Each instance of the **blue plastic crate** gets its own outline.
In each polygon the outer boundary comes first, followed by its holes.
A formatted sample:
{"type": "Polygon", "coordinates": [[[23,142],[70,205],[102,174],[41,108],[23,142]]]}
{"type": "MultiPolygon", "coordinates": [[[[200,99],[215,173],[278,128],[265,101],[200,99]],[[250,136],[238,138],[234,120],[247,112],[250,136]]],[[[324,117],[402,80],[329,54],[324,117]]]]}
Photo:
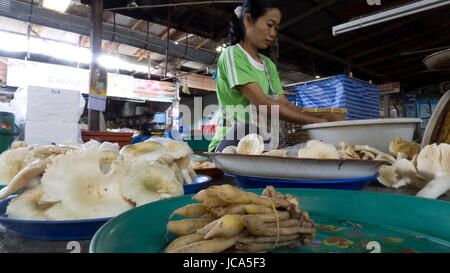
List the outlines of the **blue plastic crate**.
{"type": "Polygon", "coordinates": [[[343,74],[334,77],[312,82],[303,84],[295,85],[297,106],[301,108],[347,108],[347,120],[372,119],[376,119],[380,118],[380,95],[378,86],[350,77],[343,74]]]}

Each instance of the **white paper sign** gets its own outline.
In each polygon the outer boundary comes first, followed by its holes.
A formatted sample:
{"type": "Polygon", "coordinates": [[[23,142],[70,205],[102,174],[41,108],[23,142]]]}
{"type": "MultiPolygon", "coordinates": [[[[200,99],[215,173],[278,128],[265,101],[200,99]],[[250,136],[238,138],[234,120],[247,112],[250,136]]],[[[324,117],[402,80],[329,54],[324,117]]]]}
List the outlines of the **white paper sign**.
{"type": "Polygon", "coordinates": [[[106,108],[106,99],[108,99],[104,96],[93,93],[89,93],[88,109],[93,110],[99,111],[101,112],[105,112],[106,108]]]}

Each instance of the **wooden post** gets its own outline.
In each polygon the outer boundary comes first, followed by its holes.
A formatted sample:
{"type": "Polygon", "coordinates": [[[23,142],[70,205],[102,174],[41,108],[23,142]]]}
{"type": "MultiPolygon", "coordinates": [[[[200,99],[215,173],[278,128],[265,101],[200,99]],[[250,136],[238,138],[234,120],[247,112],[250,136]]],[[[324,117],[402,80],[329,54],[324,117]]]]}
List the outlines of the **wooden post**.
{"type": "MultiPolygon", "coordinates": [[[[91,0],[91,31],[90,36],[91,46],[92,58],[90,66],[90,90],[95,89],[96,81],[96,73],[99,68],[98,59],[102,51],[102,34],[103,12],[103,0],[91,0]]],[[[88,115],[89,122],[88,126],[90,131],[100,131],[100,112],[93,110],[89,110],[88,115]]]]}

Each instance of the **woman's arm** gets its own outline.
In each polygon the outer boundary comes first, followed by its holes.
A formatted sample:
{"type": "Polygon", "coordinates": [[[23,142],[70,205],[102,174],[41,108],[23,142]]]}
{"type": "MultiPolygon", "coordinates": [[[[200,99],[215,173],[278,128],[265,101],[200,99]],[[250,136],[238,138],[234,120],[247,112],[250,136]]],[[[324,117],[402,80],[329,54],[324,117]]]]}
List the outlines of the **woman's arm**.
{"type": "Polygon", "coordinates": [[[278,102],[266,96],[258,83],[250,83],[238,86],[238,88],[247,99],[254,105],[259,109],[259,106],[263,105],[267,106],[269,116],[271,110],[271,106],[275,105],[279,105],[279,115],[281,120],[283,120],[300,124],[308,124],[317,123],[328,122],[328,120],[323,118],[318,118],[303,112],[297,107],[289,102],[284,95],[280,95],[280,101],[278,102]]]}

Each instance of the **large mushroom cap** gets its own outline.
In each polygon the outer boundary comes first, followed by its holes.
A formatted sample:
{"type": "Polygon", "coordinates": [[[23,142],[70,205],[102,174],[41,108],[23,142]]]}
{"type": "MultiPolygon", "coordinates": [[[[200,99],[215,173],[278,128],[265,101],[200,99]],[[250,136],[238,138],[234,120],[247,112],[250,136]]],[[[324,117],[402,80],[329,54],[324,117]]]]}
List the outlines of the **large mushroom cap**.
{"type": "Polygon", "coordinates": [[[264,141],[262,137],[260,135],[256,134],[249,134],[239,141],[236,151],[238,154],[251,155],[260,155],[263,153],[264,149],[264,141]]]}
{"type": "Polygon", "coordinates": [[[14,142],[11,146],[11,150],[17,149],[20,148],[27,148],[28,146],[28,144],[24,141],[18,141],[14,142]]]}
{"type": "Polygon", "coordinates": [[[224,149],[222,151],[223,154],[237,154],[237,147],[235,146],[229,146],[224,149]]]}
{"type": "Polygon", "coordinates": [[[407,142],[407,141],[401,138],[397,138],[397,139],[390,143],[389,148],[390,153],[395,157],[398,157],[399,153],[400,153],[407,156],[406,158],[410,160],[419,153],[421,148],[420,144],[407,142]]]}
{"type": "Polygon", "coordinates": [[[101,151],[110,151],[114,152],[118,154],[120,150],[120,147],[118,143],[103,142],[98,149],[101,151]]]}
{"type": "Polygon", "coordinates": [[[7,208],[6,213],[7,217],[12,219],[29,220],[33,220],[38,221],[43,220],[47,220],[44,213],[49,207],[48,205],[42,205],[38,203],[42,195],[42,185],[27,190],[23,192],[18,196],[11,200],[7,208]]]}
{"type": "Polygon", "coordinates": [[[81,148],[73,146],[53,145],[47,145],[49,146],[34,147],[32,151],[33,156],[37,157],[38,158],[45,158],[54,155],[64,154],[72,150],[77,150],[81,148]]]}
{"type": "Polygon", "coordinates": [[[13,178],[8,186],[0,190],[0,200],[4,199],[25,187],[26,187],[36,178],[40,177],[44,173],[47,166],[51,161],[51,157],[37,160],[29,165],[23,169],[13,178]]]}
{"type": "Polygon", "coordinates": [[[417,158],[417,168],[420,174],[430,181],[416,196],[435,199],[449,191],[450,191],[450,145],[443,143],[439,145],[435,144],[426,146],[420,153],[417,158]]]}
{"type": "Polygon", "coordinates": [[[184,190],[182,184],[178,182],[172,171],[168,166],[157,163],[151,165],[144,161],[140,161],[133,165],[129,171],[129,174],[126,179],[121,181],[121,192],[124,197],[140,206],[159,200],[163,198],[179,196],[184,195],[184,190]]]}
{"type": "Polygon", "coordinates": [[[83,144],[82,145],[82,149],[86,149],[84,150],[90,149],[94,149],[98,150],[100,148],[101,144],[99,141],[93,139],[83,144]]]}
{"type": "Polygon", "coordinates": [[[49,219],[54,220],[75,220],[114,217],[134,207],[131,203],[125,200],[120,193],[120,181],[126,178],[127,173],[125,167],[117,161],[112,163],[111,170],[106,174],[101,171],[100,164],[102,155],[100,151],[91,149],[83,151],[74,151],[70,152],[65,155],[61,155],[53,159],[53,163],[48,167],[42,178],[43,193],[41,201],[46,202],[59,202],[45,212],[45,216],[49,219]]]}
{"type": "Polygon", "coordinates": [[[187,143],[183,142],[179,142],[173,141],[174,142],[170,142],[163,144],[166,149],[166,156],[172,158],[179,167],[179,168],[183,170],[188,168],[190,164],[191,159],[190,155],[194,152],[193,151],[187,143]]]}
{"type": "Polygon", "coordinates": [[[381,184],[389,188],[391,188],[395,185],[394,184],[398,182],[399,178],[397,175],[393,166],[381,166],[378,172],[379,172],[380,176],[377,179],[381,184]]]}
{"type": "Polygon", "coordinates": [[[309,141],[306,147],[300,150],[299,149],[298,156],[300,158],[324,159],[338,159],[340,158],[339,153],[335,146],[331,144],[316,140],[313,140],[309,141]]]}
{"type": "Polygon", "coordinates": [[[420,174],[431,180],[438,176],[450,176],[450,145],[444,143],[439,145],[435,144],[426,146],[419,154],[417,158],[417,168],[420,174]]]}
{"type": "Polygon", "coordinates": [[[26,148],[17,148],[12,150],[8,150],[4,152],[0,155],[0,185],[8,185],[17,174],[23,169],[27,166],[34,162],[37,158],[33,156],[32,152],[26,148]]]}
{"type": "Polygon", "coordinates": [[[393,165],[393,167],[396,173],[401,179],[394,186],[394,188],[398,188],[403,186],[410,185],[415,187],[421,189],[426,185],[426,181],[424,177],[419,174],[413,162],[405,158],[396,161],[393,165]]]}
{"type": "Polygon", "coordinates": [[[143,142],[123,147],[120,151],[120,155],[122,155],[125,161],[133,161],[131,160],[137,161],[144,160],[152,163],[156,161],[162,157],[167,152],[164,146],[156,142],[143,142]]]}
{"type": "Polygon", "coordinates": [[[167,150],[167,154],[171,156],[173,159],[177,159],[184,158],[193,153],[193,151],[187,143],[183,142],[172,141],[172,142],[165,143],[164,146],[167,150]]]}

